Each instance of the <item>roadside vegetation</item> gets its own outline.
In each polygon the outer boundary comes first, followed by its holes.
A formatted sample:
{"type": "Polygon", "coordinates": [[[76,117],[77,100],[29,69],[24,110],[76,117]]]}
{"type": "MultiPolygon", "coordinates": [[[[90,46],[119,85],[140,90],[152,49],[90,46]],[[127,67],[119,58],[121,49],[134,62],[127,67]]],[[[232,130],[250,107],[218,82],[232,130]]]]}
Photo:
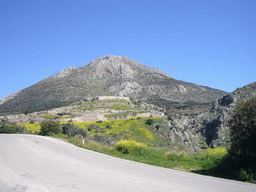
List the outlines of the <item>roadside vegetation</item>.
{"type": "Polygon", "coordinates": [[[10,122],[6,123],[8,122],[5,123],[1,122],[0,125],[0,134],[3,133],[11,134],[16,133],[24,133],[28,134],[32,132],[28,129],[27,128],[26,126],[17,124],[15,123],[8,123],[10,122]]]}
{"type": "Polygon", "coordinates": [[[52,137],[62,139],[78,146],[117,157],[163,167],[184,171],[188,171],[201,174],[243,181],[256,183],[256,147],[255,143],[256,137],[256,99],[251,99],[246,102],[239,103],[235,109],[233,116],[230,122],[231,128],[231,147],[228,149],[223,147],[213,148],[207,148],[201,151],[195,152],[187,151],[181,148],[173,148],[171,141],[162,139],[161,135],[156,131],[160,128],[159,123],[168,119],[165,117],[132,117],[127,119],[89,122],[73,122],[46,120],[39,124],[34,122],[23,124],[14,125],[6,123],[0,125],[0,133],[6,132],[11,133],[15,132],[26,133],[30,132],[35,134],[48,135],[52,137]]]}

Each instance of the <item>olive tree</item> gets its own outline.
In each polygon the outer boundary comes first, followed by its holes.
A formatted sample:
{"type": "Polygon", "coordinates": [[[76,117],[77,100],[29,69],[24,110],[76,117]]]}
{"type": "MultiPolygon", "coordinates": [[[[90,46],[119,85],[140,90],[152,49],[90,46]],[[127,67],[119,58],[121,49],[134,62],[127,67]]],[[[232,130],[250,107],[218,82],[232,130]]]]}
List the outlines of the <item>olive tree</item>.
{"type": "Polygon", "coordinates": [[[58,123],[60,122],[53,121],[47,120],[49,121],[43,121],[40,123],[41,129],[40,135],[58,134],[62,132],[62,128],[60,124],[58,123]]]}

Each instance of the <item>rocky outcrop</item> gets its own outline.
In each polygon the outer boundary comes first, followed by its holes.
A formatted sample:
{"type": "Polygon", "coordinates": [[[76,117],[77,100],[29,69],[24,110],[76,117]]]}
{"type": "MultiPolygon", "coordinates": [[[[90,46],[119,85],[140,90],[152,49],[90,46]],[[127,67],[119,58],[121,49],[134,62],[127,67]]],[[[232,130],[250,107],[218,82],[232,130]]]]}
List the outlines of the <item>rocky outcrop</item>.
{"type": "Polygon", "coordinates": [[[57,79],[68,76],[73,70],[77,70],[79,68],[77,67],[70,67],[68,68],[67,68],[60,72],[52,76],[52,77],[57,79]]]}
{"type": "Polygon", "coordinates": [[[194,149],[203,148],[207,146],[212,147],[217,147],[225,144],[229,145],[230,141],[230,135],[229,120],[231,119],[233,110],[236,105],[238,101],[244,101],[252,97],[256,97],[256,83],[252,83],[240,88],[239,88],[233,92],[222,97],[216,100],[212,107],[210,111],[199,115],[195,117],[183,116],[174,116],[173,121],[169,126],[171,130],[170,137],[171,141],[175,141],[175,135],[177,135],[185,145],[190,146],[194,149]]]}

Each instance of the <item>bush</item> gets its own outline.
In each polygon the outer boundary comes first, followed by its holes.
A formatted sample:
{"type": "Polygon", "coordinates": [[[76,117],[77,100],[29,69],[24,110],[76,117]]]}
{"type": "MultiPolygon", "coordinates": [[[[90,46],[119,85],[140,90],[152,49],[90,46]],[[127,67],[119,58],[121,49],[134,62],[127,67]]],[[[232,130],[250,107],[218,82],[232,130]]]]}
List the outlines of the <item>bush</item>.
{"type": "Polygon", "coordinates": [[[0,123],[0,133],[6,133],[10,134],[17,133],[24,133],[28,132],[28,130],[25,126],[21,125],[17,125],[16,123],[0,123]]]}
{"type": "Polygon", "coordinates": [[[27,110],[25,110],[24,113],[26,115],[30,112],[27,110]]]}
{"type": "Polygon", "coordinates": [[[124,154],[129,154],[133,152],[134,151],[144,149],[144,150],[146,149],[146,145],[145,144],[130,140],[122,140],[118,142],[117,142],[116,146],[116,150],[122,152],[124,154]]]}
{"type": "Polygon", "coordinates": [[[153,124],[153,120],[152,119],[148,119],[146,122],[146,124],[151,125],[153,124]]]}
{"type": "Polygon", "coordinates": [[[107,124],[106,127],[107,129],[111,129],[112,128],[111,125],[107,124]]]}
{"type": "Polygon", "coordinates": [[[75,125],[70,122],[69,122],[65,124],[62,124],[62,130],[63,134],[68,135],[70,137],[74,137],[76,135],[80,135],[84,137],[88,136],[87,135],[87,131],[83,128],[82,128],[77,125],[75,125]]]}
{"type": "Polygon", "coordinates": [[[159,130],[160,129],[160,125],[158,123],[154,126],[156,130],[159,130]]]}
{"type": "Polygon", "coordinates": [[[87,127],[88,131],[90,131],[94,129],[99,129],[101,127],[94,125],[96,124],[90,124],[88,128],[87,127]]]}
{"type": "Polygon", "coordinates": [[[217,147],[219,148],[209,148],[205,149],[203,153],[201,154],[202,156],[203,157],[209,160],[212,160],[216,162],[221,161],[219,160],[223,159],[224,156],[228,155],[228,152],[226,148],[222,147],[217,147]]]}
{"type": "Polygon", "coordinates": [[[231,140],[231,146],[229,154],[234,157],[239,165],[246,171],[248,170],[256,176],[256,147],[255,143],[256,139],[256,99],[254,98],[249,99],[249,100],[238,103],[233,112],[232,120],[230,120],[231,140]]]}
{"type": "Polygon", "coordinates": [[[87,137],[87,131],[83,128],[79,128],[77,132],[79,136],[80,135],[84,137],[87,137]]]}
{"type": "Polygon", "coordinates": [[[38,134],[42,135],[57,134],[62,132],[62,128],[60,124],[58,123],[60,122],[52,121],[42,121],[40,124],[41,128],[41,132],[38,134]]]}
{"type": "Polygon", "coordinates": [[[169,115],[167,116],[168,120],[173,121],[173,120],[172,116],[169,115]]]}

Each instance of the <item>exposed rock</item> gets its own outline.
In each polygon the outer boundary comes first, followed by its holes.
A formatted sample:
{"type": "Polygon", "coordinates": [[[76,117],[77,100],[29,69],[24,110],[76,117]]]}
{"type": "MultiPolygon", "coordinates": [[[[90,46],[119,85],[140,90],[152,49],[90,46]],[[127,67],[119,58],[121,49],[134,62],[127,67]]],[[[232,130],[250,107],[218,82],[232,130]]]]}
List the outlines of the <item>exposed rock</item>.
{"type": "Polygon", "coordinates": [[[15,98],[21,91],[17,91],[17,92],[11,94],[2,99],[0,99],[0,105],[1,105],[10,100],[15,98]]]}
{"type": "Polygon", "coordinates": [[[110,56],[100,57],[100,58],[93,61],[93,65],[97,66],[96,67],[92,75],[93,78],[101,78],[106,76],[113,75],[116,73],[121,75],[124,77],[128,77],[132,78],[134,73],[134,72],[129,65],[123,63],[121,57],[119,57],[108,55],[110,56]]]}
{"type": "Polygon", "coordinates": [[[72,71],[78,69],[78,67],[71,67],[67,68],[60,72],[52,76],[54,78],[60,78],[68,76],[72,71]]]}
{"type": "Polygon", "coordinates": [[[12,113],[21,113],[28,109],[29,112],[46,110],[68,105],[74,102],[83,100],[88,97],[103,96],[124,96],[132,98],[134,100],[139,100],[159,106],[168,104],[168,102],[190,102],[203,103],[212,102],[221,96],[225,95],[225,92],[207,87],[200,86],[195,84],[176,80],[166,73],[158,69],[148,67],[124,56],[113,56],[109,55],[97,59],[82,67],[70,67],[35,84],[27,88],[0,101],[0,114],[4,115],[12,113]]]}

